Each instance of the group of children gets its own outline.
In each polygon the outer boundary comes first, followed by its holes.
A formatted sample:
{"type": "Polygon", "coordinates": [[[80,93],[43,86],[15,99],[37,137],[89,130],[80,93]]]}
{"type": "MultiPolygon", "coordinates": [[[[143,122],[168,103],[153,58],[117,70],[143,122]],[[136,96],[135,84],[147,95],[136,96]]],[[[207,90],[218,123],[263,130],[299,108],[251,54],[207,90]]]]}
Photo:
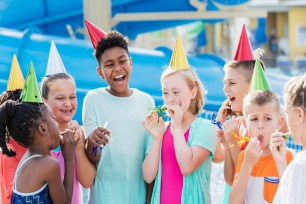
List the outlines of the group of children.
{"type": "MultiPolygon", "coordinates": [[[[278,96],[271,90],[258,57],[254,58],[249,45],[241,50],[240,46],[234,60],[225,65],[224,90],[227,99],[220,109],[217,118],[218,126],[205,119],[198,117],[204,105],[204,88],[194,69],[190,68],[181,41],[177,38],[169,66],[163,71],[160,79],[165,110],[172,120],[165,122],[158,108],[153,110],[154,100],[150,95],[129,86],[132,68],[132,60],[129,54],[127,42],[119,32],[106,33],[87,21],[85,21],[95,50],[94,54],[98,63],[97,72],[109,86],[89,91],[84,99],[82,115],[83,127],[72,119],[77,109],[76,86],[74,80],[66,71],[52,41],[47,71],[39,89],[32,63],[25,83],[16,84],[16,79],[11,81],[11,76],[23,78],[16,57],[14,57],[7,89],[0,97],[0,146],[2,150],[0,157],[1,195],[2,203],[82,203],[82,186],[90,189],[89,203],[181,203],[185,204],[200,203],[211,203],[210,192],[210,180],[212,161],[224,161],[224,175],[227,186],[224,195],[224,202],[235,203],[306,203],[304,196],[306,154],[303,150],[293,160],[293,154],[286,148],[283,124],[285,120],[291,135],[296,143],[306,146],[306,140],[303,136],[306,126],[305,96],[306,92],[306,76],[300,76],[292,80],[285,85],[284,107],[281,107],[278,96]]],[[[243,27],[241,41],[245,41],[246,31],[243,27]]]]}

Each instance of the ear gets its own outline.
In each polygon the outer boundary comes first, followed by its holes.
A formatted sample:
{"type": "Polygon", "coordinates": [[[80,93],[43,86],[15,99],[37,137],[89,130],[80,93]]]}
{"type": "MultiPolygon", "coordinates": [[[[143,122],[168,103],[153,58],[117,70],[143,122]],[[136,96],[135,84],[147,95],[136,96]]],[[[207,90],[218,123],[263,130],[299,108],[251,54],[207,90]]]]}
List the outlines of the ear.
{"type": "Polygon", "coordinates": [[[198,92],[198,91],[197,87],[193,87],[191,91],[191,99],[194,99],[196,96],[198,92]]]}
{"type": "Polygon", "coordinates": [[[285,124],[286,126],[285,121],[284,115],[280,115],[278,119],[277,128],[279,130],[281,130],[282,129],[285,124]]]}
{"type": "Polygon", "coordinates": [[[297,122],[302,123],[304,123],[306,119],[305,118],[306,114],[305,116],[305,112],[304,109],[300,107],[296,107],[297,115],[297,122]]]}
{"type": "Polygon", "coordinates": [[[132,62],[132,59],[133,58],[129,57],[130,64],[131,68],[133,64],[132,62]]]}
{"type": "Polygon", "coordinates": [[[102,79],[105,79],[102,69],[103,68],[97,67],[96,70],[98,74],[99,74],[102,79]]]}
{"type": "Polygon", "coordinates": [[[38,130],[40,134],[46,136],[44,135],[48,135],[48,133],[47,124],[44,122],[43,122],[39,124],[38,129],[38,130]]]}
{"type": "Polygon", "coordinates": [[[47,104],[47,98],[46,100],[43,96],[42,99],[45,104],[46,102],[47,104]]]}

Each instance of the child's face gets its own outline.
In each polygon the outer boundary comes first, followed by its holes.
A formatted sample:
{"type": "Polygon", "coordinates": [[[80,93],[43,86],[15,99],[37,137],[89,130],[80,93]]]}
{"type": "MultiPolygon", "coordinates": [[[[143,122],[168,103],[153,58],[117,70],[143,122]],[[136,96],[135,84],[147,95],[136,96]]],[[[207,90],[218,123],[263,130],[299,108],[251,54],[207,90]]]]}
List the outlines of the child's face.
{"type": "Polygon", "coordinates": [[[76,112],[77,105],[76,94],[76,89],[74,81],[71,79],[59,79],[50,84],[49,86],[50,92],[49,90],[48,99],[44,101],[48,104],[52,111],[59,125],[63,125],[70,122],[75,114],[76,112]]]}
{"type": "Polygon", "coordinates": [[[300,144],[302,144],[302,138],[303,132],[302,127],[303,125],[299,122],[300,120],[299,113],[296,107],[290,106],[288,103],[288,97],[285,93],[284,100],[285,104],[285,108],[286,120],[288,128],[290,132],[291,133],[295,143],[300,144]]]}
{"type": "Polygon", "coordinates": [[[54,149],[59,145],[60,141],[60,137],[59,124],[56,122],[55,117],[52,112],[48,105],[46,103],[46,107],[44,111],[44,115],[46,122],[48,134],[49,139],[50,137],[51,145],[51,149],[54,149]]]}
{"type": "Polygon", "coordinates": [[[132,61],[125,50],[122,48],[118,47],[114,47],[114,48],[107,49],[102,55],[100,61],[100,67],[102,68],[97,68],[97,71],[102,78],[106,80],[110,87],[109,91],[112,95],[120,97],[125,97],[130,95],[129,82],[132,69],[132,61]]]}
{"type": "Polygon", "coordinates": [[[237,112],[235,111],[241,112],[243,108],[243,100],[246,95],[247,95],[249,88],[250,84],[246,82],[246,79],[241,70],[242,69],[236,68],[226,67],[225,70],[224,82],[224,86],[223,90],[225,94],[230,102],[231,107],[232,111],[237,112]]]}
{"type": "Polygon", "coordinates": [[[271,102],[260,106],[255,104],[249,104],[248,107],[246,118],[247,129],[251,137],[257,139],[260,143],[261,148],[264,150],[269,150],[270,138],[271,134],[281,127],[282,123],[282,121],[280,116],[277,110],[276,106],[274,102],[271,102]]]}
{"type": "Polygon", "coordinates": [[[179,105],[183,110],[183,112],[187,112],[190,105],[190,101],[195,98],[197,92],[196,88],[190,89],[190,88],[187,83],[185,78],[181,75],[177,73],[175,73],[164,78],[162,82],[162,85],[163,99],[166,106],[179,105]],[[184,104],[184,107],[181,105],[184,104]]]}

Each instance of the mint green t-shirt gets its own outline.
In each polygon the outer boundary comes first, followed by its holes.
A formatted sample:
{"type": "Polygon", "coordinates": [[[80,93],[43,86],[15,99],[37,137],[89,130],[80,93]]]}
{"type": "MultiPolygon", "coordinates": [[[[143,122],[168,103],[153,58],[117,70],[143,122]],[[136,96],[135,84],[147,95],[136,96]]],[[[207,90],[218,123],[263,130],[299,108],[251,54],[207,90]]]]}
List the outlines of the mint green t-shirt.
{"type": "Polygon", "coordinates": [[[142,169],[142,165],[145,155],[146,147],[148,142],[149,134],[141,124],[149,112],[148,108],[154,106],[154,102],[151,96],[134,88],[133,93],[130,97],[117,97],[108,93],[105,88],[100,88],[88,92],[84,100],[83,109],[83,123],[86,137],[98,126],[103,126],[106,120],[108,123],[107,129],[111,130],[113,141],[111,144],[105,146],[102,152],[100,160],[97,166],[97,172],[94,184],[90,190],[89,203],[132,204],[141,204],[146,202],[146,184],[143,178],[142,169]]]}
{"type": "MultiPolygon", "coordinates": [[[[207,159],[192,173],[186,176],[183,176],[183,185],[181,201],[182,204],[204,204],[211,203],[210,190],[210,182],[212,162],[213,155],[217,144],[216,129],[214,125],[209,121],[205,119],[201,118],[196,118],[192,123],[190,127],[189,137],[187,143],[190,146],[199,146],[207,149],[210,153],[207,159]]],[[[161,180],[162,170],[161,161],[160,159],[158,172],[155,181],[151,202],[151,204],[160,204],[161,184],[161,180]]],[[[150,138],[146,152],[147,154],[151,145],[152,138],[150,138]]]]}

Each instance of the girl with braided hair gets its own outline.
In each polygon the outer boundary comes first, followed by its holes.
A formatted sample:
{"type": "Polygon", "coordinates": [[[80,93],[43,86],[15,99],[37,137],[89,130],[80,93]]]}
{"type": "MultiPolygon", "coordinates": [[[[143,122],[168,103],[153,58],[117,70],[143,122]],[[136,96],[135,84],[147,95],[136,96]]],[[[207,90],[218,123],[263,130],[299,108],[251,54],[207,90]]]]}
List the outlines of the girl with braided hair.
{"type": "MultiPolygon", "coordinates": [[[[27,149],[19,144],[13,139],[8,136],[8,132],[7,131],[5,140],[8,148],[12,149],[16,154],[14,157],[9,157],[5,155],[2,154],[2,151],[0,151],[0,180],[1,198],[0,203],[5,204],[9,204],[11,199],[14,177],[16,170],[17,167],[22,157],[26,151],[27,149]]],[[[0,96],[0,105],[7,101],[8,100],[15,100],[13,101],[19,100],[22,89],[16,89],[18,90],[11,91],[7,91],[3,92],[0,96]]]]}
{"type": "Polygon", "coordinates": [[[71,203],[73,188],[73,175],[74,151],[78,138],[74,139],[73,131],[68,130],[62,133],[60,139],[60,134],[58,126],[50,109],[45,103],[29,103],[9,100],[0,106],[0,146],[2,150],[2,154],[9,156],[7,157],[15,156],[15,152],[11,149],[7,147],[6,141],[7,131],[9,132],[9,137],[12,137],[15,141],[23,146],[28,148],[21,160],[17,168],[14,181],[12,198],[11,203],[25,203],[31,201],[35,203],[43,202],[44,203],[71,203]],[[57,160],[50,156],[50,151],[58,146],[61,142],[61,147],[65,161],[65,178],[63,183],[60,176],[59,164],[57,160]]]}

